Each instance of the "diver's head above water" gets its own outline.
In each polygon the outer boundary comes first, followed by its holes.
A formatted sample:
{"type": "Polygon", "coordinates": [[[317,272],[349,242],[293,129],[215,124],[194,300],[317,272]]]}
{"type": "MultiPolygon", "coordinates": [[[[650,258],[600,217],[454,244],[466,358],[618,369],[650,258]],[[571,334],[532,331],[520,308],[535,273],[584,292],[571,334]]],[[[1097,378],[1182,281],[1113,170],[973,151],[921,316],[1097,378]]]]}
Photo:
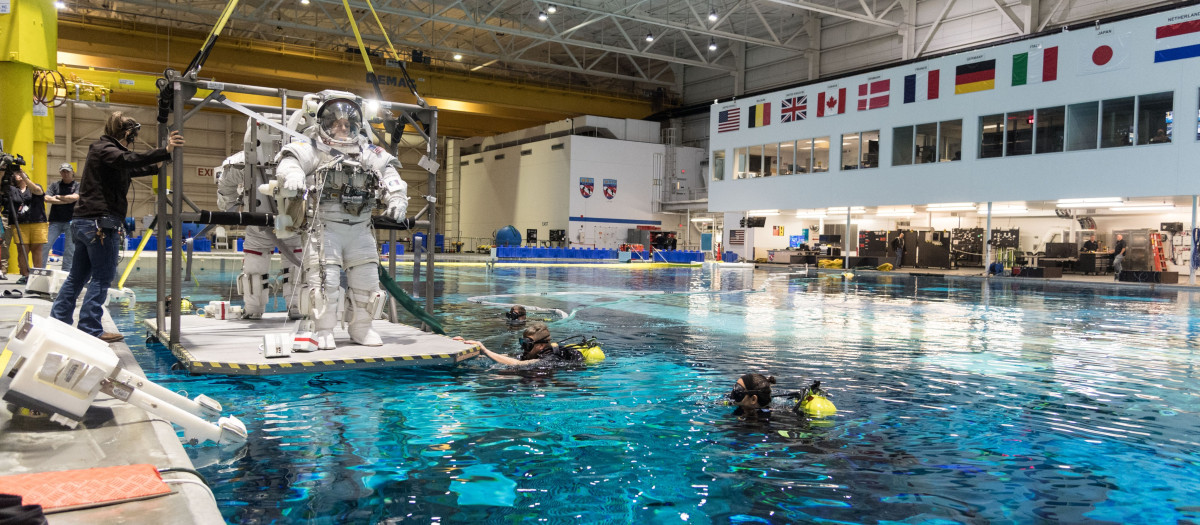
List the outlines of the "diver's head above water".
{"type": "Polygon", "coordinates": [[[768,406],[771,401],[771,387],[776,381],[773,376],[765,376],[761,374],[751,373],[742,376],[738,379],[734,388],[728,395],[735,405],[747,408],[760,408],[768,406]]]}
{"type": "Polygon", "coordinates": [[[522,337],[519,342],[522,350],[521,360],[537,359],[545,351],[551,349],[551,334],[546,324],[539,322],[531,323],[523,332],[522,337]]]}
{"type": "Polygon", "coordinates": [[[509,326],[521,326],[525,324],[527,320],[526,317],[526,308],[520,305],[514,305],[509,311],[504,314],[506,321],[509,326]]]}

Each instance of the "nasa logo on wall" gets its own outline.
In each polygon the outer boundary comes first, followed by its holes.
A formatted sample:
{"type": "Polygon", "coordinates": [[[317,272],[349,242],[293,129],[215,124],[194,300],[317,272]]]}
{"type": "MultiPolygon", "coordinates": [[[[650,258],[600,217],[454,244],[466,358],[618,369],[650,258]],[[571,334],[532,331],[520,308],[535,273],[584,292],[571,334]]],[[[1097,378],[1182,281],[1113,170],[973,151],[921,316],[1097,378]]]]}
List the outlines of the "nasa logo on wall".
{"type": "Polygon", "coordinates": [[[617,190],[617,179],[603,179],[603,190],[604,194],[607,199],[613,199],[617,190]]]}
{"type": "Polygon", "coordinates": [[[581,195],[585,198],[589,198],[592,194],[594,190],[594,178],[586,177],[581,177],[579,185],[580,185],[580,191],[581,195]]]}

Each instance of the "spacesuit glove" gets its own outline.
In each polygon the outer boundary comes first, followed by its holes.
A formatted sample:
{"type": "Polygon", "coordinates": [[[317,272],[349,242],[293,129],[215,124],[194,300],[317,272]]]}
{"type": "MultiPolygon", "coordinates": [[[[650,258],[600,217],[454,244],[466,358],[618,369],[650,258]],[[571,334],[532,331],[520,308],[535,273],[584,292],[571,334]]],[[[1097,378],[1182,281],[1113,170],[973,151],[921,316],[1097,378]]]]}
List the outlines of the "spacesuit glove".
{"type": "Polygon", "coordinates": [[[303,173],[299,172],[290,172],[285,175],[283,183],[283,188],[287,190],[296,191],[303,191],[305,187],[305,177],[303,173]]]}
{"type": "Polygon", "coordinates": [[[385,213],[386,216],[397,222],[401,222],[404,221],[407,207],[407,203],[402,199],[398,198],[394,198],[389,201],[385,213]]]}

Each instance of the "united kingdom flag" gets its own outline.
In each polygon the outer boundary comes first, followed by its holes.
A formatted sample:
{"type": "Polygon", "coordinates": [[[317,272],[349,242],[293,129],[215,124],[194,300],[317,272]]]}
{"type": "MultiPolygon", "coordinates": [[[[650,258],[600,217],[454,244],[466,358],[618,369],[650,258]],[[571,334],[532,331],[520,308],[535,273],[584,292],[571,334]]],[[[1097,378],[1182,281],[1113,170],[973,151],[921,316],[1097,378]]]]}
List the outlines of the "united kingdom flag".
{"type": "Polygon", "coordinates": [[[781,122],[794,122],[806,119],[807,102],[808,102],[806,94],[798,97],[786,98],[781,102],[781,122]]]}
{"type": "Polygon", "coordinates": [[[581,195],[585,198],[589,198],[592,194],[594,190],[594,178],[586,177],[581,177],[579,185],[581,195]]]}
{"type": "Polygon", "coordinates": [[[603,179],[603,192],[606,198],[610,200],[614,198],[617,190],[617,179],[603,179]]]}

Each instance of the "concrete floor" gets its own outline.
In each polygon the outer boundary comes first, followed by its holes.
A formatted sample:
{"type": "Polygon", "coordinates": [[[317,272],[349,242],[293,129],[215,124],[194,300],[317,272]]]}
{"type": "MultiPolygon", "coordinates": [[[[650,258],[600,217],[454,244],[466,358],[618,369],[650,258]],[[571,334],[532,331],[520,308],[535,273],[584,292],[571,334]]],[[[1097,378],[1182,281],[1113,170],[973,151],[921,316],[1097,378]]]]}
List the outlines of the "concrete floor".
{"type": "MultiPolygon", "coordinates": [[[[15,426],[6,403],[0,403],[0,475],[7,475],[136,464],[151,464],[159,468],[195,468],[178,438],[172,424],[132,406],[101,394],[88,412],[84,422],[73,430],[56,424],[40,422],[27,428],[15,426]]],[[[169,524],[223,523],[218,507],[208,491],[195,483],[168,484],[174,492],[165,496],[89,509],[57,513],[47,516],[52,524],[155,523],[169,524]]],[[[0,337],[6,340],[28,304],[33,306],[35,314],[48,317],[51,303],[43,298],[28,297],[20,299],[0,298],[0,337]]],[[[124,342],[109,345],[120,359],[121,365],[140,374],[142,370],[124,342]]],[[[194,475],[183,473],[164,473],[164,480],[197,480],[194,475]]],[[[15,284],[16,277],[11,274],[9,280],[0,280],[0,290],[23,289],[15,284]]],[[[203,446],[203,453],[220,455],[216,446],[203,446]]],[[[105,323],[107,331],[117,331],[116,326],[106,316],[105,323]]]]}

